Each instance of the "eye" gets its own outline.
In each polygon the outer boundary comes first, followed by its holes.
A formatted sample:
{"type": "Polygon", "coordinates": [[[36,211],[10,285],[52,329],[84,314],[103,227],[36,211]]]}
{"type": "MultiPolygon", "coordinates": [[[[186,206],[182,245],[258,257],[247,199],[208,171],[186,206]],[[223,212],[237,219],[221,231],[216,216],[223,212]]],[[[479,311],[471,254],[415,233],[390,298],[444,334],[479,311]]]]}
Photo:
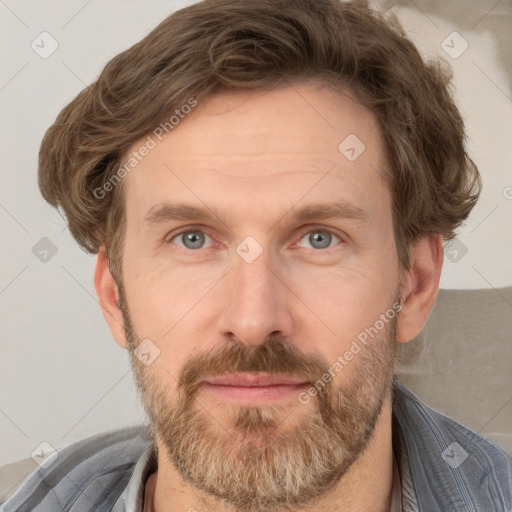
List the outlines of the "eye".
{"type": "Polygon", "coordinates": [[[200,230],[187,230],[179,233],[170,239],[169,242],[178,241],[178,245],[183,248],[192,250],[204,248],[203,246],[206,239],[211,239],[207,234],[200,230]]]}
{"type": "Polygon", "coordinates": [[[301,239],[301,243],[304,239],[310,244],[313,249],[324,249],[329,248],[334,240],[342,241],[338,236],[328,230],[318,229],[308,231],[301,239]]]}

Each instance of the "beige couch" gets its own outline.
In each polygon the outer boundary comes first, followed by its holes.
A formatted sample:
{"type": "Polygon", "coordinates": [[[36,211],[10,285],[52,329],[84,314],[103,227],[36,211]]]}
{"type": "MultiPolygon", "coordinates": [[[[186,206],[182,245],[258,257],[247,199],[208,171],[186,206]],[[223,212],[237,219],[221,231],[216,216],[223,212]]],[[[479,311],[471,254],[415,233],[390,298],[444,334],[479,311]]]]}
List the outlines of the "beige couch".
{"type": "MultiPolygon", "coordinates": [[[[429,405],[451,417],[499,445],[512,455],[512,287],[493,290],[440,290],[436,305],[421,334],[413,342],[402,344],[396,374],[399,379],[429,405]]],[[[0,504],[37,465],[31,458],[0,468],[0,504]]]]}
{"type": "Polygon", "coordinates": [[[512,453],[512,287],[481,290],[440,290],[437,302],[423,330],[417,338],[401,347],[398,366],[396,372],[398,378],[430,406],[451,417],[512,453]]]}

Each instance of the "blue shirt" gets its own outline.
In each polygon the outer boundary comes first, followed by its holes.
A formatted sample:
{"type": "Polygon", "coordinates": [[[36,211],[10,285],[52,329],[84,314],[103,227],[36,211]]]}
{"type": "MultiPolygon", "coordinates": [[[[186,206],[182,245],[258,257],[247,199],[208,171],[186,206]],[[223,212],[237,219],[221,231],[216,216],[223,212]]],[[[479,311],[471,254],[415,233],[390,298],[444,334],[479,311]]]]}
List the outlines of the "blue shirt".
{"type": "MultiPolygon", "coordinates": [[[[494,444],[449,418],[427,406],[395,378],[393,382],[393,450],[398,469],[400,489],[402,512],[512,512],[512,458],[494,444]]],[[[83,512],[92,511],[127,512],[143,512],[145,482],[157,466],[148,427],[140,426],[103,433],[73,444],[58,451],[56,460],[45,469],[39,466],[0,508],[1,512],[83,512]]]]}

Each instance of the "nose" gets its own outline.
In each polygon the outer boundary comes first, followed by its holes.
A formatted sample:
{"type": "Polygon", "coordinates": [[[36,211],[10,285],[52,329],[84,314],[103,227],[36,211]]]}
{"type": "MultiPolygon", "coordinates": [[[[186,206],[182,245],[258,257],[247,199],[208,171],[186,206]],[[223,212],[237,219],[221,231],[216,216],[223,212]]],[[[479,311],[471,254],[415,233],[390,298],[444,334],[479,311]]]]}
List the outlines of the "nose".
{"type": "Polygon", "coordinates": [[[222,311],[219,318],[218,328],[221,335],[226,338],[235,339],[248,345],[261,344],[269,335],[288,337],[292,335],[292,313],[290,309],[291,293],[285,284],[286,278],[275,267],[265,251],[254,261],[250,264],[236,254],[234,260],[234,268],[228,275],[221,294],[222,298],[219,307],[222,311]]]}

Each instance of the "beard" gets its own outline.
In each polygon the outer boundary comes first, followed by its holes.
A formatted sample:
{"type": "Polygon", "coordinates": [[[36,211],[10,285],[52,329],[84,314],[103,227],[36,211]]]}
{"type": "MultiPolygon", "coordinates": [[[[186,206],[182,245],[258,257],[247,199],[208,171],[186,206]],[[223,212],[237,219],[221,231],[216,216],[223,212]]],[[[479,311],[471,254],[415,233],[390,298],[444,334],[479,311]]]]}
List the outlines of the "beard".
{"type": "Polygon", "coordinates": [[[294,510],[306,507],[331,491],[363,453],[371,440],[384,403],[390,396],[398,345],[396,333],[398,316],[393,317],[375,337],[365,345],[349,364],[356,365],[347,384],[336,385],[332,378],[327,382],[321,377],[329,372],[329,365],[316,355],[303,353],[285,338],[268,336],[261,344],[249,346],[239,342],[230,341],[220,348],[190,357],[180,372],[174,391],[171,386],[173,379],[163,368],[157,373],[151,365],[146,367],[134,356],[134,350],[142,340],[135,333],[125,300],[120,287],[120,306],[123,313],[131,363],[143,405],[149,418],[155,450],[163,450],[165,458],[172,463],[184,481],[237,512],[276,512],[281,509],[294,510]],[[269,372],[308,380],[317,390],[307,409],[299,400],[295,405],[246,406],[234,404],[206,402],[199,394],[204,376],[217,376],[236,372],[269,372]]]}

